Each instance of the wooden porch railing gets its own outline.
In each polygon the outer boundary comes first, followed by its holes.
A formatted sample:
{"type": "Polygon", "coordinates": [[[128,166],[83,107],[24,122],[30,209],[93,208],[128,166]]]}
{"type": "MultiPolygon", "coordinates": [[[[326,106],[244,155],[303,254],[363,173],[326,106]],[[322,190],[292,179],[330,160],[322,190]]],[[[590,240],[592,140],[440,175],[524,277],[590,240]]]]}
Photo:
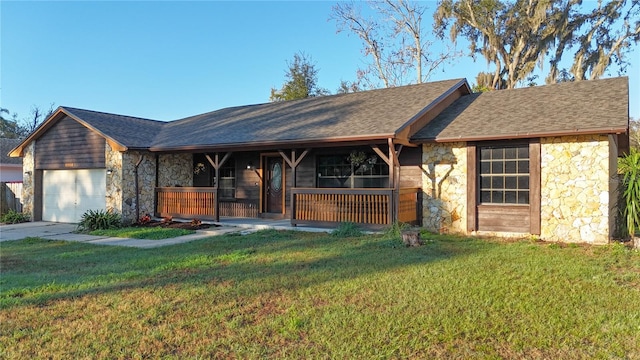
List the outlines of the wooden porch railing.
{"type": "Polygon", "coordinates": [[[174,217],[191,218],[196,217],[200,219],[212,220],[215,219],[215,200],[216,188],[208,187],[159,187],[155,189],[156,201],[156,212],[155,216],[160,217],[172,216],[174,217]]]}
{"type": "MultiPolygon", "coordinates": [[[[364,225],[368,227],[379,227],[389,225],[394,222],[394,205],[395,198],[393,189],[381,188],[352,189],[336,188],[292,188],[293,198],[293,208],[291,221],[293,225],[300,224],[326,226],[341,222],[352,222],[364,225]]],[[[417,203],[419,188],[410,189],[401,189],[398,198],[400,202],[398,206],[398,221],[410,223],[417,223],[417,203]]]]}
{"type": "MultiPolygon", "coordinates": [[[[216,206],[215,201],[216,187],[160,187],[155,189],[156,203],[156,209],[155,216],[160,217],[170,216],[184,218],[196,218],[204,220],[216,220],[215,212],[216,206]]],[[[226,201],[221,198],[219,206],[220,216],[241,217],[258,217],[258,203],[246,200],[230,201],[226,201]]]]}

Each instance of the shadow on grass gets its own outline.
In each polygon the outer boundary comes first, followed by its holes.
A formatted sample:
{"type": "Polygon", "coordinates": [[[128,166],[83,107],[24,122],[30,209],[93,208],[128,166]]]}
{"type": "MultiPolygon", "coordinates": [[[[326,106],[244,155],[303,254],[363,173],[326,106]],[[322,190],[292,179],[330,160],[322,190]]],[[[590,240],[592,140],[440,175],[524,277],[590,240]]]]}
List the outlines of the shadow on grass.
{"type": "Polygon", "coordinates": [[[3,275],[0,281],[0,308],[10,308],[23,305],[38,304],[51,300],[74,298],[90,294],[99,294],[131,289],[172,285],[200,285],[209,283],[213,280],[230,282],[238,286],[244,286],[243,295],[256,295],[262,292],[284,289],[301,289],[330,281],[347,280],[385,272],[403,267],[430,263],[489,250],[498,244],[478,241],[434,236],[423,247],[405,249],[400,240],[386,235],[369,235],[353,238],[340,238],[325,234],[268,230],[242,236],[236,235],[218,236],[189,243],[152,249],[136,249],[37,239],[33,238],[2,244],[0,266],[3,275]]]}

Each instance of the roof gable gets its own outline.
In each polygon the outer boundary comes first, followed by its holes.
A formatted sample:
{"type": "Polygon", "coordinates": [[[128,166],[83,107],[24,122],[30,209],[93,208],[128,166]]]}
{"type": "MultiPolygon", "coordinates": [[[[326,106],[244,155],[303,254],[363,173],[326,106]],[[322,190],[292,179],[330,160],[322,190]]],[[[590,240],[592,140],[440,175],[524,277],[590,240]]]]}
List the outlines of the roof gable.
{"type": "Polygon", "coordinates": [[[457,79],[422,84],[305,99],[228,108],[175,121],[167,124],[153,143],[151,150],[174,150],[186,147],[203,146],[228,146],[250,144],[305,142],[394,137],[397,132],[415,119],[416,115],[420,113],[453,89],[464,88],[468,94],[468,86],[465,79],[457,79]]]}
{"type": "Polygon", "coordinates": [[[124,151],[128,149],[143,148],[147,148],[154,138],[159,132],[164,123],[159,121],[106,113],[79,109],[68,107],[60,107],[48,118],[32,133],[23,141],[10,152],[10,156],[22,156],[24,149],[26,145],[42,136],[59,121],[67,116],[103,137],[108,141],[111,147],[120,151],[124,151]]]}
{"type": "Polygon", "coordinates": [[[575,134],[614,133],[624,133],[628,128],[628,78],[621,77],[598,80],[573,82],[534,87],[494,91],[463,96],[442,112],[429,124],[416,133],[411,139],[418,142],[503,139],[575,134]]]}

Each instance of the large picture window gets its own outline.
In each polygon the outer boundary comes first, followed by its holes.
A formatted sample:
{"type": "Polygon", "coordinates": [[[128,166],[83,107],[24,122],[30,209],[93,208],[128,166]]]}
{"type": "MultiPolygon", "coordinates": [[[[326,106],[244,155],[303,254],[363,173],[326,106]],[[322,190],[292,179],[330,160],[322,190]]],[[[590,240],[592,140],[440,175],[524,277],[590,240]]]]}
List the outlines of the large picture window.
{"type": "Polygon", "coordinates": [[[478,151],[479,155],[479,181],[480,195],[479,199],[481,204],[529,204],[530,182],[530,167],[529,144],[505,146],[481,146],[478,151]]]}
{"type": "Polygon", "coordinates": [[[389,172],[388,165],[375,154],[354,151],[349,154],[320,156],[317,157],[317,183],[319,188],[386,188],[389,184],[389,172]]]}
{"type": "Polygon", "coordinates": [[[236,176],[235,159],[231,156],[220,169],[220,179],[218,183],[215,177],[215,171],[207,159],[204,154],[194,154],[193,158],[194,166],[194,175],[193,182],[194,186],[213,187],[217,184],[219,188],[219,195],[221,199],[234,199],[236,191],[236,176]]]}

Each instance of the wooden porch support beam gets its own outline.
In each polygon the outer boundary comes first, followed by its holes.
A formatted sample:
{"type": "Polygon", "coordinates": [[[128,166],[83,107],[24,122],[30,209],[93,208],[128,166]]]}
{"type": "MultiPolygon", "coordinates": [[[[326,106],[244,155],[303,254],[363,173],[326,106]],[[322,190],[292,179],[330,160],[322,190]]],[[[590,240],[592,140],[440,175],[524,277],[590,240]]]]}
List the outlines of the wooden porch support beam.
{"type": "Polygon", "coordinates": [[[388,165],[390,165],[390,161],[386,154],[383,153],[376,144],[372,144],[371,147],[382,160],[388,165]]]}
{"type": "MultiPolygon", "coordinates": [[[[296,168],[304,158],[310,151],[312,149],[305,149],[301,155],[296,158],[296,149],[291,149],[291,157],[289,157],[282,150],[278,150],[279,153],[292,170],[292,188],[295,188],[297,183],[296,178],[296,168]]],[[[292,224],[294,227],[293,221],[295,217],[295,202],[293,191],[292,190],[290,194],[291,214],[292,224]]],[[[283,211],[287,207],[283,206],[283,211]]]]}
{"type": "Polygon", "coordinates": [[[206,158],[215,170],[215,176],[216,182],[214,199],[215,215],[215,221],[218,222],[221,220],[219,215],[220,211],[219,200],[219,177],[220,173],[219,171],[221,167],[225,164],[232,154],[232,152],[227,152],[220,160],[219,153],[216,152],[214,155],[214,159],[211,158],[209,154],[205,154],[206,158]]]}

